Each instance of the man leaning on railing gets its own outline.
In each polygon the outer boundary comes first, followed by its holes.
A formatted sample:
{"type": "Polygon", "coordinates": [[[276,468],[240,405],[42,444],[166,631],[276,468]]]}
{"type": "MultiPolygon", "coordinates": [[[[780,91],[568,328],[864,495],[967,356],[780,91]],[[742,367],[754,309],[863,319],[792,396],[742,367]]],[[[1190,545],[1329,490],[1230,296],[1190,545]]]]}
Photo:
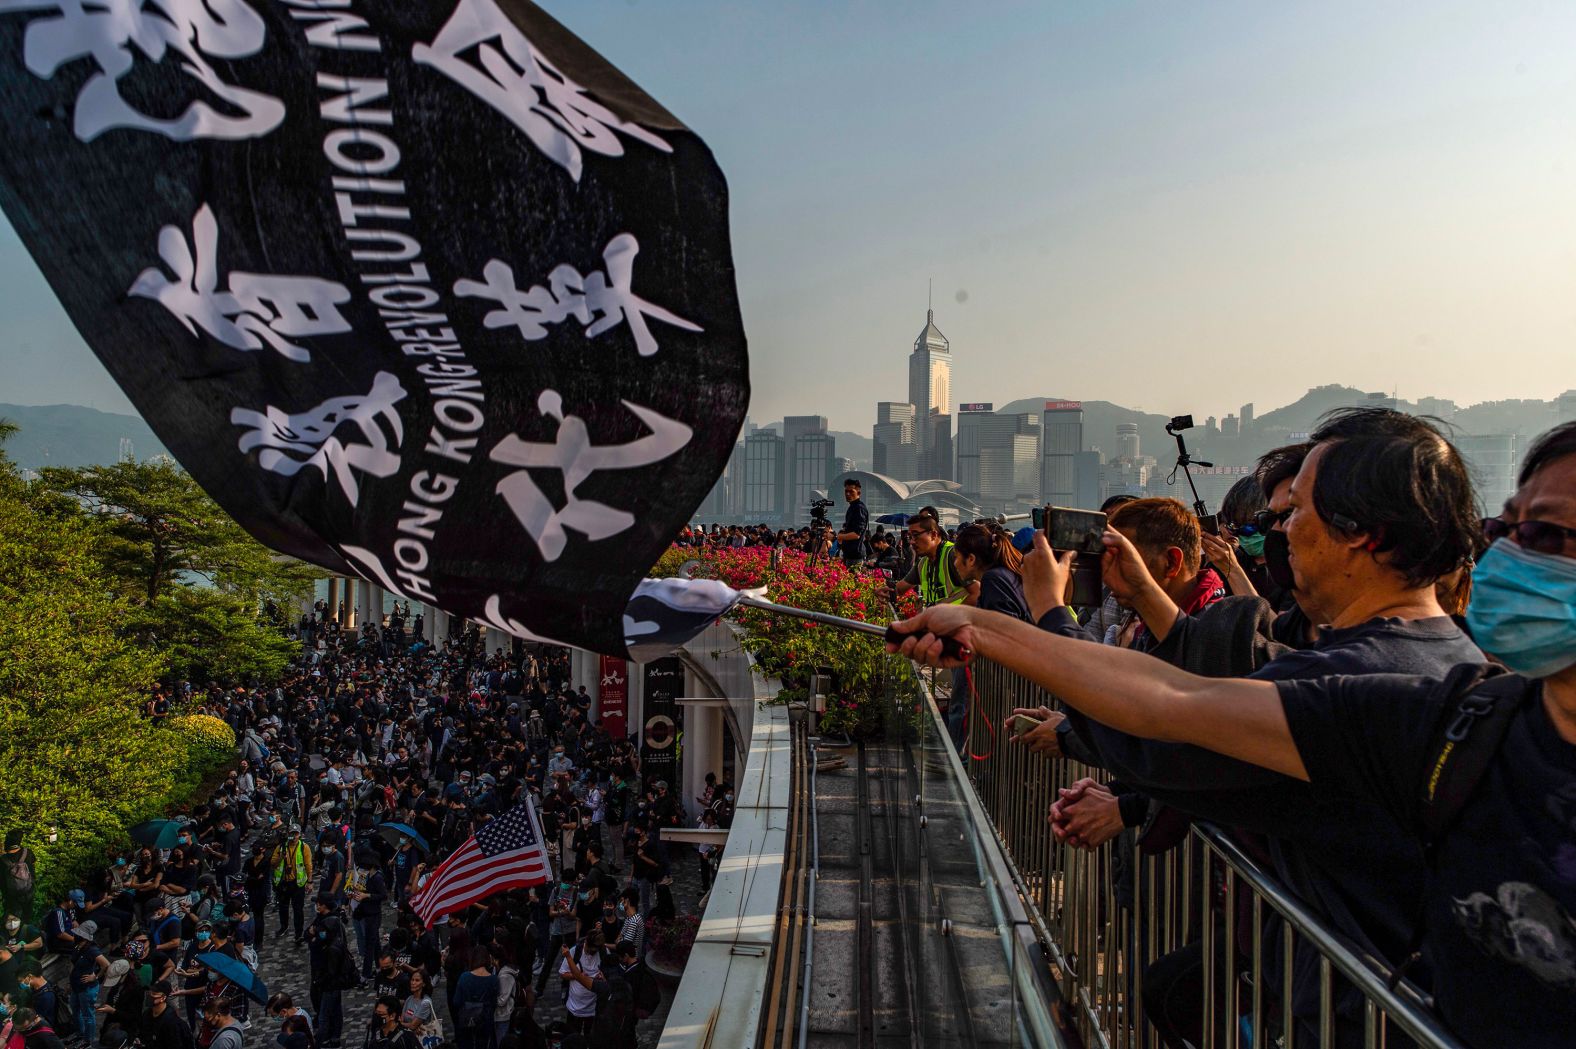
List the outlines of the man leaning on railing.
{"type": "MultiPolygon", "coordinates": [[[[1289,805],[1301,793],[1334,814],[1378,806],[1429,860],[1406,946],[1420,943],[1439,1013],[1473,1047],[1567,1047],[1576,1028],[1576,830],[1576,456],[1576,424],[1566,424],[1537,441],[1524,461],[1517,494],[1484,530],[1495,543],[1478,564],[1467,619],[1482,649],[1517,673],[1497,674],[1470,660],[1446,674],[1336,674],[1274,679],[1206,679],[1145,656],[1059,637],[974,609],[941,605],[898,625],[904,654],[934,665],[952,666],[977,656],[989,658],[1053,691],[1100,731],[1203,747],[1278,774],[1261,788],[1289,805]],[[960,650],[943,653],[943,637],[960,650]]],[[[1332,496],[1307,491],[1323,456],[1314,454],[1294,485],[1287,529],[1299,592],[1310,584],[1308,569],[1343,545],[1329,528],[1309,519],[1315,506],[1334,514],[1332,496]]],[[[1280,831],[1284,853],[1312,865],[1304,836],[1288,826],[1280,831]]],[[[1391,550],[1371,523],[1368,531],[1343,530],[1358,549],[1391,550]]],[[[1321,860],[1333,877],[1355,862],[1349,844],[1321,860]]],[[[1288,806],[1288,817],[1309,815],[1288,806]]]]}

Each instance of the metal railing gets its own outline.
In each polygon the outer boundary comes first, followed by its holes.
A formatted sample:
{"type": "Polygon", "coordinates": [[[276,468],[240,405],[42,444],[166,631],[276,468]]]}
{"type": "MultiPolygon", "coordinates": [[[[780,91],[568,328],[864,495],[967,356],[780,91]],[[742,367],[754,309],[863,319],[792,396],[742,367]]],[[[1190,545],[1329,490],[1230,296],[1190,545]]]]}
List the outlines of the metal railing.
{"type": "Polygon", "coordinates": [[[1045,690],[997,665],[980,661],[972,669],[974,711],[967,732],[968,777],[1006,852],[1019,890],[1034,912],[1071,1025],[1085,1045],[1122,1049],[1160,1046],[1159,1034],[1144,1014],[1143,974],[1156,961],[1186,947],[1200,959],[1200,985],[1188,1004],[1201,1019],[1202,1046],[1211,1049],[1412,1045],[1450,1049],[1458,1046],[1415,989],[1403,981],[1391,991],[1387,967],[1340,937],[1220,830],[1198,823],[1170,850],[1151,854],[1138,848],[1130,831],[1092,851],[1058,843],[1046,819],[1058,791],[1087,776],[1104,781],[1104,772],[1072,761],[1037,755],[1009,741],[1002,723],[1013,707],[1057,706],[1045,690]],[[1301,943],[1317,951],[1319,1002],[1317,1018],[1292,1016],[1292,958],[1301,943]],[[1358,1016],[1336,1007],[1338,998],[1349,1003],[1359,994],[1358,1016]]]}

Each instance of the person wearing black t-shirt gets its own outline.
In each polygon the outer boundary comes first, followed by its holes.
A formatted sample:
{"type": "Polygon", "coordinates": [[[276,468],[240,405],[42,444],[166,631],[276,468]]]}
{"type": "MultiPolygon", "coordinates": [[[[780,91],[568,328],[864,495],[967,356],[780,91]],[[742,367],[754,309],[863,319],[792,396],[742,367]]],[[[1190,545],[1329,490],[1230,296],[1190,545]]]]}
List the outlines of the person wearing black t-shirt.
{"type": "Polygon", "coordinates": [[[869,523],[869,512],[861,497],[861,483],[851,478],[845,482],[843,491],[847,507],[843,524],[837,535],[842,559],[848,567],[857,567],[866,560],[865,537],[869,523]]]}
{"type": "Polygon", "coordinates": [[[1277,681],[1203,678],[1141,656],[1033,633],[1014,622],[954,608],[931,609],[896,628],[913,636],[900,647],[905,653],[940,666],[961,662],[941,655],[941,637],[1024,674],[1091,718],[1136,736],[1192,743],[1310,784],[1338,806],[1364,801],[1380,805],[1414,841],[1428,840],[1434,811],[1426,800],[1447,760],[1446,730],[1457,728],[1462,751],[1471,746],[1477,714],[1462,699],[1510,705],[1503,736],[1476,745],[1494,747],[1491,759],[1437,839],[1421,905],[1422,956],[1429,962],[1435,1002],[1446,1023],[1471,1046],[1566,1047],[1576,1026],[1576,766],[1576,456],[1576,424],[1567,424],[1540,438],[1525,458],[1518,492],[1484,528],[1493,545],[1477,564],[1467,622],[1482,649],[1519,674],[1497,676],[1472,663],[1438,676],[1376,674],[1277,681]]]}
{"type": "Polygon", "coordinates": [[[374,994],[380,998],[392,996],[401,1002],[410,995],[410,976],[406,971],[400,968],[392,951],[385,949],[379,952],[378,965],[373,978],[374,994]]]}

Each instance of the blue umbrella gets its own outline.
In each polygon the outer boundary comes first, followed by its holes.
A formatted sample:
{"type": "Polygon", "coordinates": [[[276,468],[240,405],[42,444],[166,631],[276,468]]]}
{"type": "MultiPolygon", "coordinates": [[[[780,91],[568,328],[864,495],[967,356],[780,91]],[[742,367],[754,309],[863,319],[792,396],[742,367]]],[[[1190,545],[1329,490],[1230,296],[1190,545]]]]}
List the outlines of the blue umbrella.
{"type": "Polygon", "coordinates": [[[904,513],[890,513],[876,517],[876,523],[883,524],[900,525],[898,526],[906,525],[911,515],[904,513]]]}
{"type": "Polygon", "coordinates": [[[138,824],[130,828],[128,832],[132,840],[139,844],[158,849],[169,849],[175,847],[180,832],[186,825],[183,821],[168,819],[153,819],[138,824]]]}
{"type": "Polygon", "coordinates": [[[249,997],[262,1004],[266,1004],[270,995],[263,980],[243,962],[238,959],[216,952],[209,952],[195,956],[196,961],[237,986],[249,997]]]}
{"type": "Polygon", "coordinates": [[[415,846],[423,852],[430,852],[430,846],[422,836],[412,827],[406,824],[387,822],[378,825],[376,829],[391,844],[398,846],[398,837],[403,836],[409,838],[415,846]]]}

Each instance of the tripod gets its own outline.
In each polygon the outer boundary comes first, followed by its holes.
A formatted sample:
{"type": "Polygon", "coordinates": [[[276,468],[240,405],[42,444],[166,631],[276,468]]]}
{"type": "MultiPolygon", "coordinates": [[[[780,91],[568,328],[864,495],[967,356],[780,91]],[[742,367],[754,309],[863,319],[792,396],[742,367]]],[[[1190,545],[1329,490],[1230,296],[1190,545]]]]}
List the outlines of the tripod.
{"type": "Polygon", "coordinates": [[[1200,497],[1190,471],[1190,465],[1197,465],[1204,468],[1212,468],[1214,463],[1193,459],[1189,454],[1182,431],[1193,427],[1192,416],[1180,416],[1172,419],[1165,427],[1167,433],[1176,440],[1178,451],[1176,465],[1168,478],[1167,484],[1174,484],[1177,467],[1182,470],[1191,490],[1194,499],[1193,506],[1196,516],[1202,519],[1208,517],[1207,506],[1200,497]]]}

